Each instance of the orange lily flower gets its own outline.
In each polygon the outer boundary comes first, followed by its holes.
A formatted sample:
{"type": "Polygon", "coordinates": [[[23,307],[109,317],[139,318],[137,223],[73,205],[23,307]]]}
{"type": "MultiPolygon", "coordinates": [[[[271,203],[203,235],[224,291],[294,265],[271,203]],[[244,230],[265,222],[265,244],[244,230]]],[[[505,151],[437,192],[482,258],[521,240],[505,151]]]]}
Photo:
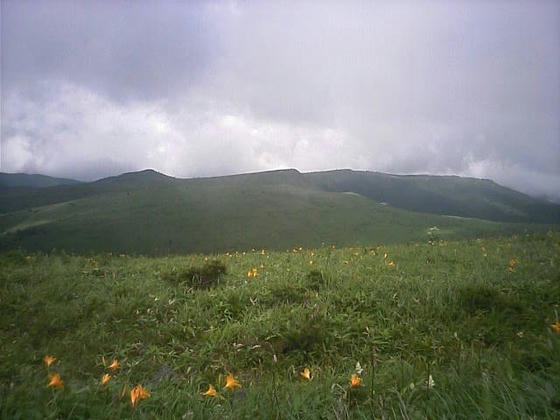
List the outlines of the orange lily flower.
{"type": "Polygon", "coordinates": [[[64,387],[64,383],[61,379],[60,375],[57,373],[50,373],[48,376],[50,381],[47,386],[48,387],[55,387],[61,389],[65,388],[64,387]]]}
{"type": "Polygon", "coordinates": [[[353,388],[361,386],[362,382],[361,378],[359,378],[356,374],[352,374],[351,377],[350,383],[350,387],[353,388]]]}
{"type": "Polygon", "coordinates": [[[107,367],[112,370],[115,370],[119,369],[120,365],[117,359],[113,359],[112,363],[107,367]]]}
{"type": "Polygon", "coordinates": [[[301,376],[309,381],[311,380],[311,376],[309,368],[305,368],[300,374],[301,376]]]}
{"type": "Polygon", "coordinates": [[[43,358],[44,363],[49,367],[56,359],[54,356],[49,355],[45,355],[43,358]]]}
{"type": "Polygon", "coordinates": [[[111,378],[112,377],[108,374],[106,373],[102,376],[101,383],[103,385],[105,385],[111,378]]]}
{"type": "Polygon", "coordinates": [[[142,399],[150,397],[150,393],[144,388],[139,384],[137,386],[130,391],[130,395],[131,403],[134,406],[142,399]]]}
{"type": "Polygon", "coordinates": [[[560,322],[556,321],[555,323],[551,324],[551,327],[555,332],[560,333],[560,322]]]}
{"type": "Polygon", "coordinates": [[[226,378],[226,383],[225,387],[229,389],[233,389],[237,387],[240,388],[241,388],[241,384],[235,379],[234,378],[232,373],[230,373],[226,378]]]}
{"type": "Polygon", "coordinates": [[[210,384],[209,383],[208,390],[205,392],[201,394],[205,396],[209,396],[213,397],[216,396],[217,392],[214,387],[210,384]]]}

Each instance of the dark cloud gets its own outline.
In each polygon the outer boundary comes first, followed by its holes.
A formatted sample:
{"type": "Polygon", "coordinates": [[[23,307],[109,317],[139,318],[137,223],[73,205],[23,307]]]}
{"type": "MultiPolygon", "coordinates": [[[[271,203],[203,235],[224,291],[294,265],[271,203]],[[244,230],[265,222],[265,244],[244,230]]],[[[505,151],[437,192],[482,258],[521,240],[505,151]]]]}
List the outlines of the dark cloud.
{"type": "Polygon", "coordinates": [[[2,1],[2,170],[39,172],[89,179],[150,166],[176,176],[214,175],[284,167],[312,170],[345,167],[403,173],[456,174],[491,178],[507,186],[560,200],[560,5],[554,1],[480,2],[267,2],[53,2],[2,1]]]}

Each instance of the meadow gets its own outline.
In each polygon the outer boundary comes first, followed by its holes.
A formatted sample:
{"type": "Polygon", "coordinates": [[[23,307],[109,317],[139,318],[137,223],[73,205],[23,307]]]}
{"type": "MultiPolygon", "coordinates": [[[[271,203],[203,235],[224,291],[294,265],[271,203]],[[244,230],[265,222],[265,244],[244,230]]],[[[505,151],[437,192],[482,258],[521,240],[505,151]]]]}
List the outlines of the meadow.
{"type": "Polygon", "coordinates": [[[344,419],[349,418],[560,418],[560,231],[503,237],[446,241],[436,238],[411,243],[340,248],[328,244],[315,248],[290,248],[279,252],[260,248],[219,254],[152,257],[111,254],[79,255],[10,251],[0,255],[0,348],[0,415],[4,418],[180,418],[184,419],[237,418],[289,419],[308,418],[344,419]]]}

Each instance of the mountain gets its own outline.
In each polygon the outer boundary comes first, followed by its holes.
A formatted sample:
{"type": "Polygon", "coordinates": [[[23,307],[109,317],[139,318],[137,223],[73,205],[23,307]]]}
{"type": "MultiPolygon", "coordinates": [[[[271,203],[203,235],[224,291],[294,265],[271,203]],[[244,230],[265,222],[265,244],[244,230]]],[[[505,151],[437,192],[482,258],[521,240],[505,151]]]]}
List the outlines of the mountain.
{"type": "Polygon", "coordinates": [[[35,174],[11,173],[0,173],[0,189],[6,188],[21,187],[41,188],[50,187],[61,185],[73,185],[81,183],[73,179],[57,178],[43,175],[35,174]]]}
{"type": "Polygon", "coordinates": [[[531,222],[560,223],[560,206],[537,200],[498,185],[490,181],[456,177],[402,176],[346,170],[310,173],[301,173],[294,169],[211,178],[177,179],[150,170],[125,174],[93,182],[44,188],[8,188],[0,190],[0,248],[22,247],[29,250],[63,249],[74,252],[103,251],[152,254],[206,252],[260,248],[286,249],[296,246],[319,246],[323,243],[341,245],[370,244],[426,240],[428,227],[438,226],[444,239],[506,234],[548,228],[531,222]]]}
{"type": "Polygon", "coordinates": [[[497,221],[520,222],[560,223],[560,205],[534,198],[508,188],[503,187],[490,180],[452,176],[406,175],[393,175],[375,172],[342,170],[304,174],[312,184],[321,189],[335,192],[352,191],[379,202],[385,202],[397,208],[421,212],[472,217],[497,221]]]}

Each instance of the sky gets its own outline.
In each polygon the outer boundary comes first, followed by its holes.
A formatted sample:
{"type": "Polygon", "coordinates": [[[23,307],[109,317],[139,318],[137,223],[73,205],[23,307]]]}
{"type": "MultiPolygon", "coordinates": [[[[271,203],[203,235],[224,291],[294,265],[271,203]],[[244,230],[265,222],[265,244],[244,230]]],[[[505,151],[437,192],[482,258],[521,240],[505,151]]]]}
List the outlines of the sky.
{"type": "Polygon", "coordinates": [[[293,167],[303,172],[344,168],[404,174],[450,174],[490,179],[519,191],[560,201],[560,2],[554,1],[320,1],[50,1],[1,0],[1,140],[0,171],[34,173],[88,180],[149,168],[177,177],[215,176],[293,167]]]}

